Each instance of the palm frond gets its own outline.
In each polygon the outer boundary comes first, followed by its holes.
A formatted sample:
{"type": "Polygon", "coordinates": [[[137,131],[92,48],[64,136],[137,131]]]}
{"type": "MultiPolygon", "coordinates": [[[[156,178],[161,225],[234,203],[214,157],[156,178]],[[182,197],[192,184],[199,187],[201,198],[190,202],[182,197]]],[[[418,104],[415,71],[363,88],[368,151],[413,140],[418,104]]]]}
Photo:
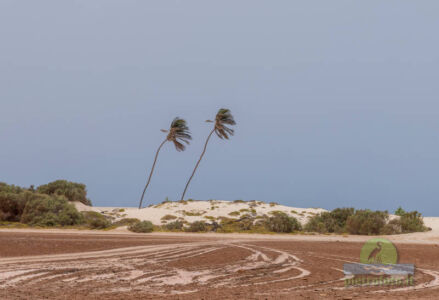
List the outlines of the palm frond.
{"type": "Polygon", "coordinates": [[[180,152],[180,151],[184,151],[186,147],[185,146],[185,145],[176,140],[171,141],[173,142],[176,149],[176,150],[180,152]]]}
{"type": "Polygon", "coordinates": [[[189,140],[193,139],[192,138],[189,129],[185,120],[177,117],[172,121],[167,138],[168,141],[172,141],[178,152],[179,151],[184,151],[185,149],[185,145],[181,143],[183,142],[189,145],[189,140]]]}
{"type": "Polygon", "coordinates": [[[229,135],[233,136],[234,134],[234,130],[224,125],[236,125],[236,123],[229,109],[221,108],[218,112],[215,119],[215,133],[222,139],[229,139],[229,135]]]}

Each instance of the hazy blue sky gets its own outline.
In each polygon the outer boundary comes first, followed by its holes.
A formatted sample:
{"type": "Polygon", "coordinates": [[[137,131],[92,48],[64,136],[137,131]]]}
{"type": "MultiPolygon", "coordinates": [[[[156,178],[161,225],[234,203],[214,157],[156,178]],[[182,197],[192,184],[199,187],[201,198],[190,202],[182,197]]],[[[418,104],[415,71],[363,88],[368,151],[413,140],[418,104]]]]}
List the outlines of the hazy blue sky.
{"type": "Polygon", "coordinates": [[[238,124],[235,137],[227,142],[214,138],[186,196],[197,199],[236,199],[274,201],[292,206],[333,208],[344,206],[393,210],[400,205],[407,209],[418,209],[426,215],[439,215],[439,59],[439,1],[235,1],[95,1],[30,1],[0,0],[0,181],[26,186],[37,185],[60,178],[86,183],[93,204],[103,206],[135,206],[138,202],[157,147],[165,135],[158,130],[168,127],[173,117],[180,116],[188,120],[194,140],[185,153],[177,153],[171,144],[165,146],[159,158],[157,170],[145,198],[146,204],[161,202],[168,196],[173,201],[179,197],[197,159],[211,124],[203,123],[221,107],[231,108],[238,124]]]}

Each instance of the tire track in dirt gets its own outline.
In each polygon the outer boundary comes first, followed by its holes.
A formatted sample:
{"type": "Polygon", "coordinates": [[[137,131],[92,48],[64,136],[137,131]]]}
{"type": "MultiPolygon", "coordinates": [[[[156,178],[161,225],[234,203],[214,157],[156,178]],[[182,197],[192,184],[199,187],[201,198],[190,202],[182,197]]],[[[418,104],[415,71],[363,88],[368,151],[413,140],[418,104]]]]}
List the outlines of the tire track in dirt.
{"type": "MultiPolygon", "coordinates": [[[[0,258],[0,292],[15,291],[24,288],[29,291],[36,290],[55,291],[62,288],[68,291],[82,292],[93,295],[101,295],[104,299],[106,294],[117,293],[145,293],[158,296],[183,295],[199,292],[208,289],[224,290],[249,288],[258,290],[255,295],[271,295],[274,291],[279,295],[288,295],[297,291],[319,292],[350,291],[343,287],[344,276],[340,276],[343,270],[339,269],[340,262],[351,262],[348,257],[301,252],[297,253],[293,250],[282,250],[270,245],[252,244],[252,240],[236,240],[200,241],[189,243],[181,243],[128,247],[108,250],[84,252],[80,253],[0,258]],[[322,261],[327,261],[325,268],[333,270],[331,274],[324,274],[325,270],[318,263],[322,261]]],[[[364,290],[365,293],[416,291],[439,287],[439,272],[428,269],[417,269],[425,274],[430,275],[433,279],[413,287],[381,290],[364,290]]]]}

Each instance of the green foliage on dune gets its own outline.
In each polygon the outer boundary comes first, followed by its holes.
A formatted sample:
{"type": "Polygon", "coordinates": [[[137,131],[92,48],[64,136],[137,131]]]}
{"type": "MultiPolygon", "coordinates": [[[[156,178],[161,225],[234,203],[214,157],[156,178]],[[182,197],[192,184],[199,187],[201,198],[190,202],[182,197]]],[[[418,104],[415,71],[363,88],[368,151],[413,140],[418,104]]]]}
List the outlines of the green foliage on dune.
{"type": "Polygon", "coordinates": [[[390,217],[387,211],[357,210],[350,208],[337,208],[330,212],[323,212],[312,217],[304,227],[305,231],[309,232],[328,233],[346,233],[358,235],[378,235],[382,234],[387,235],[414,232],[422,232],[428,230],[423,221],[422,215],[418,211],[406,212],[401,207],[396,210],[397,217],[389,221],[390,217]]]}
{"type": "Polygon", "coordinates": [[[0,221],[19,222],[27,202],[34,196],[34,193],[27,189],[22,188],[12,185],[8,185],[4,183],[0,183],[0,221]]]}
{"type": "Polygon", "coordinates": [[[112,224],[104,215],[97,212],[91,211],[85,211],[87,212],[82,212],[83,219],[83,223],[89,228],[94,229],[104,229],[109,228],[112,224]]]}
{"type": "Polygon", "coordinates": [[[64,196],[50,196],[42,194],[34,194],[28,202],[27,202],[21,217],[21,223],[23,223],[35,226],[67,226],[78,225],[84,222],[81,215],[72,204],[70,204],[64,196]]]}
{"type": "Polygon", "coordinates": [[[85,204],[90,204],[90,202],[86,197],[86,187],[82,184],[70,182],[63,180],[58,180],[34,189],[33,186],[26,188],[0,183],[0,221],[5,222],[19,222],[33,226],[74,226],[86,223],[84,218],[69,201],[79,201],[85,204]]]}
{"type": "Polygon", "coordinates": [[[37,193],[45,194],[50,195],[61,195],[66,197],[68,201],[77,201],[82,203],[86,205],[91,205],[91,201],[86,197],[87,195],[86,187],[84,184],[71,182],[64,180],[59,180],[43,185],[42,185],[37,188],[37,193]]]}
{"type": "Polygon", "coordinates": [[[301,230],[302,228],[301,224],[300,223],[297,219],[282,212],[277,212],[279,213],[276,213],[265,221],[267,229],[270,231],[280,233],[290,233],[301,230]]]}
{"type": "Polygon", "coordinates": [[[328,212],[323,212],[319,214],[313,216],[304,227],[305,231],[311,232],[328,233],[343,233],[347,230],[345,230],[347,219],[354,214],[354,208],[337,208],[332,211],[328,212]]]}
{"type": "Polygon", "coordinates": [[[135,223],[128,227],[129,230],[133,232],[140,233],[149,233],[153,231],[153,224],[149,221],[143,221],[135,223]]]}

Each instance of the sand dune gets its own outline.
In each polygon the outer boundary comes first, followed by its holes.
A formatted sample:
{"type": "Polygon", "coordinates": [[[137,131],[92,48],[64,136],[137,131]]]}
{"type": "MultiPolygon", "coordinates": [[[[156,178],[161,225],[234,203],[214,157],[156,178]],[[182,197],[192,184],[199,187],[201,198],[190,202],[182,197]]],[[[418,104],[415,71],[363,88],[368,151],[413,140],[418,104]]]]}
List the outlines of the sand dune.
{"type": "Polygon", "coordinates": [[[211,217],[216,218],[220,217],[237,218],[246,214],[251,214],[255,216],[269,215],[276,211],[280,211],[295,217],[304,225],[311,216],[327,210],[320,208],[302,208],[292,207],[271,203],[272,204],[259,201],[241,202],[236,202],[220,200],[212,200],[208,201],[167,202],[140,209],[131,207],[90,207],[78,202],[74,204],[79,211],[94,211],[99,212],[118,220],[124,218],[136,218],[140,220],[148,220],[157,226],[166,223],[161,219],[168,214],[178,218],[182,218],[189,222],[203,220],[207,220],[211,217]]]}

